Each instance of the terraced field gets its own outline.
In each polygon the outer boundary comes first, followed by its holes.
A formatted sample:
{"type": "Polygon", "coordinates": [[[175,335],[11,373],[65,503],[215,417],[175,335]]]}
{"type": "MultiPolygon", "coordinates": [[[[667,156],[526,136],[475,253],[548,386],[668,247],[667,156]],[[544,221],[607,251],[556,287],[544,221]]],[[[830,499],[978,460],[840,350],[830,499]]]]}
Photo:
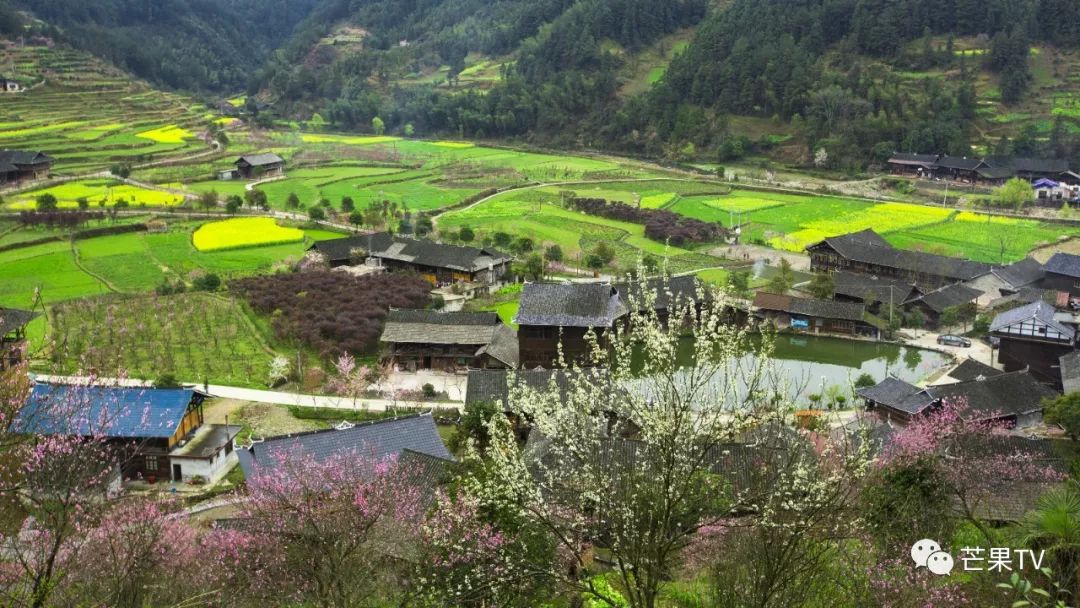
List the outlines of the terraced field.
{"type": "Polygon", "coordinates": [[[195,137],[216,116],[206,108],[178,95],[154,90],[145,85],[85,54],[68,49],[37,47],[14,47],[0,50],[0,64],[5,66],[5,75],[18,80],[30,90],[6,96],[0,107],[0,146],[44,151],[59,160],[53,170],[57,174],[80,174],[102,170],[116,163],[134,163],[204,151],[209,148],[195,137]]]}

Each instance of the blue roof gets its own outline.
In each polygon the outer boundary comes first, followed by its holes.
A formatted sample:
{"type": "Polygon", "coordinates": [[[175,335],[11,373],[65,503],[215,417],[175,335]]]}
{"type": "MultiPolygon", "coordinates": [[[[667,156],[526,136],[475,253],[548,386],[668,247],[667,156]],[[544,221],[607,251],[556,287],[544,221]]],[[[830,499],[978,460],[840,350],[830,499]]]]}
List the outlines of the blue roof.
{"type": "Polygon", "coordinates": [[[194,390],[36,384],[15,422],[15,429],[20,432],[50,435],[84,435],[99,434],[110,437],[141,438],[167,438],[172,436],[180,424],[195,394],[194,390]]]}
{"type": "Polygon", "coordinates": [[[269,472],[277,463],[270,455],[281,451],[289,452],[297,450],[320,461],[335,454],[354,451],[378,461],[390,456],[398,457],[406,450],[449,461],[454,459],[442,441],[432,415],[429,413],[405,417],[362,423],[351,428],[323,430],[300,434],[269,438],[246,449],[238,450],[239,462],[246,477],[251,478],[258,474],[269,472]]]}

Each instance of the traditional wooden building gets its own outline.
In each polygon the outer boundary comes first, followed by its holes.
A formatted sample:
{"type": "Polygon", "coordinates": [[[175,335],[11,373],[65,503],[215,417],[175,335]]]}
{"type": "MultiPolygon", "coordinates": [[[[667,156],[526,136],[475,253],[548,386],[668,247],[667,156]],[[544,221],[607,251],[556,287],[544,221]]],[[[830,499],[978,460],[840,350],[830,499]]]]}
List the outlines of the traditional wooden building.
{"type": "Polygon", "coordinates": [[[921,388],[891,376],[874,386],[858,389],[855,393],[863,399],[866,407],[890,422],[903,425],[947,402],[956,405],[962,418],[969,421],[988,421],[1003,422],[1012,427],[1025,428],[1041,423],[1043,407],[1042,399],[1058,394],[1026,371],[989,375],[978,375],[975,379],[921,388]]]}
{"type": "Polygon", "coordinates": [[[829,238],[806,247],[811,259],[811,270],[818,272],[829,272],[844,271],[897,280],[915,285],[926,292],[949,284],[971,280],[990,272],[991,268],[988,264],[956,258],[894,248],[883,238],[871,229],[829,238]]]}
{"type": "Polygon", "coordinates": [[[11,93],[21,92],[22,88],[19,82],[1,75],[0,76],[0,92],[11,93]]]}
{"type": "MultiPolygon", "coordinates": [[[[640,307],[644,306],[648,298],[652,299],[652,308],[661,322],[666,324],[674,308],[685,310],[689,306],[700,312],[704,293],[699,293],[698,279],[692,275],[649,279],[643,283],[639,281],[617,283],[613,285],[629,308],[636,303],[640,307]]],[[[647,311],[638,309],[639,314],[647,311]]]]}
{"type": "Polygon", "coordinates": [[[317,242],[309,249],[325,256],[331,267],[337,267],[364,263],[385,268],[390,271],[403,270],[417,272],[437,287],[457,283],[474,283],[479,285],[490,286],[499,284],[507,273],[514,258],[491,248],[481,248],[443,244],[428,240],[398,236],[383,232],[317,242]]]}
{"type": "Polygon", "coordinates": [[[941,316],[949,309],[959,310],[965,308],[970,309],[970,317],[974,318],[974,313],[977,308],[977,299],[982,296],[983,292],[963,284],[952,284],[913,298],[904,303],[904,308],[909,311],[918,311],[923,317],[926,328],[935,329],[939,327],[941,316]]]}
{"type": "Polygon", "coordinates": [[[979,308],[994,308],[1008,301],[1025,289],[1036,286],[1044,279],[1045,273],[1043,265],[1033,258],[1028,257],[1022,260],[1003,266],[996,266],[992,268],[991,272],[963,283],[966,286],[984,293],[975,300],[979,308]]]}
{"type": "Polygon", "coordinates": [[[41,152],[17,150],[0,150],[0,185],[15,184],[25,181],[44,179],[48,176],[54,162],[53,158],[41,152]]]}
{"type": "Polygon", "coordinates": [[[605,344],[609,332],[619,323],[624,321],[630,312],[618,290],[612,284],[590,283],[526,283],[521,296],[519,310],[514,320],[519,326],[518,338],[520,350],[519,359],[523,367],[530,369],[538,367],[549,368],[558,365],[558,353],[560,344],[566,361],[586,363],[591,349],[585,335],[591,330],[596,334],[601,345],[605,344]]]}
{"type": "Polygon", "coordinates": [[[1007,372],[1028,369],[1038,380],[1061,388],[1060,357],[1073,351],[1076,343],[1076,329],[1055,319],[1055,308],[1042,301],[1037,302],[1007,311],[996,316],[990,327],[990,333],[1001,341],[998,351],[999,361],[1007,372]]]}
{"type": "Polygon", "coordinates": [[[40,315],[36,312],[14,309],[0,308],[0,371],[18,365],[25,359],[27,346],[26,342],[25,329],[28,324],[40,315]]]}
{"type": "Polygon", "coordinates": [[[936,155],[905,153],[896,153],[886,162],[892,174],[925,177],[932,175],[940,156],[936,155]]]}
{"type": "Polygon", "coordinates": [[[805,298],[761,292],[757,292],[751,308],[755,317],[772,323],[778,328],[813,333],[842,334],[878,337],[882,324],[879,320],[867,313],[864,304],[805,298]]]}
{"type": "Polygon", "coordinates": [[[873,314],[877,314],[891,306],[898,306],[915,297],[922,294],[915,285],[903,281],[856,273],[840,271],[832,273],[833,285],[833,299],[841,302],[858,303],[865,304],[867,310],[873,314]]]}
{"type": "Polygon", "coordinates": [[[516,331],[504,324],[495,312],[445,312],[422,310],[390,309],[381,338],[385,359],[397,369],[405,371],[428,370],[463,371],[467,369],[514,368],[518,366],[519,349],[516,331]]]}
{"type": "Polygon", "coordinates": [[[1068,293],[1072,296],[1080,296],[1080,256],[1061,252],[1057,252],[1043,265],[1044,276],[1040,284],[1042,288],[1068,293]]]}
{"type": "Polygon", "coordinates": [[[236,171],[237,176],[244,179],[271,177],[283,175],[285,163],[284,159],[273,153],[261,153],[259,154],[245,155],[235,161],[236,171]]]}
{"type": "Polygon", "coordinates": [[[186,482],[197,476],[212,482],[224,475],[236,461],[232,442],[242,427],[204,423],[203,404],[208,395],[196,390],[47,384],[37,383],[15,422],[15,428],[21,433],[37,435],[66,435],[104,437],[121,456],[123,480],[133,480],[186,482]]]}

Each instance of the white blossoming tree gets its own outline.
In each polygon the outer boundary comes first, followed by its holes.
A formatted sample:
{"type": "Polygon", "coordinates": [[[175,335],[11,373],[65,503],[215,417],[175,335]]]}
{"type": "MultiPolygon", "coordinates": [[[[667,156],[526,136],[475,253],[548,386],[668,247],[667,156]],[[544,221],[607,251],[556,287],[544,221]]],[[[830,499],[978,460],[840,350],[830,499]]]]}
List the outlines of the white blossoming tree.
{"type": "Polygon", "coordinates": [[[791,412],[791,388],[769,361],[770,339],[757,343],[746,324],[733,324],[734,315],[724,292],[700,290],[692,300],[670,293],[666,280],[662,286],[639,284],[628,295],[631,318],[604,347],[594,338],[592,367],[571,366],[540,391],[512,381],[508,410],[532,422],[533,432],[524,448],[518,447],[506,417],[494,416],[489,426],[491,444],[483,456],[486,474],[469,480],[468,489],[498,511],[510,511],[534,529],[545,530],[555,544],[557,559],[550,563],[524,562],[519,566],[569,592],[582,594],[594,605],[652,607],[702,531],[737,515],[754,514],[759,521],[789,521],[789,514],[804,503],[813,504],[831,476],[810,474],[816,460],[805,455],[814,451],[799,433],[782,425],[791,412]],[[656,314],[654,304],[666,300],[670,322],[656,314]],[[694,365],[680,365],[690,350],[694,365]]]}

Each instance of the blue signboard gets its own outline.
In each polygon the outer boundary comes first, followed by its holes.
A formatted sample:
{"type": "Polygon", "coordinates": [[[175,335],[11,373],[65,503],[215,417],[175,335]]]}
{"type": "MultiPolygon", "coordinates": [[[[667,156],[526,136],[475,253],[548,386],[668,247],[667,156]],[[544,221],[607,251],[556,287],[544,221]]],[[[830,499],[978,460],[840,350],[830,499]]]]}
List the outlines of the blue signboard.
{"type": "Polygon", "coordinates": [[[809,329],[809,324],[808,319],[803,318],[799,318],[793,317],[791,320],[791,327],[795,329],[809,329]]]}

